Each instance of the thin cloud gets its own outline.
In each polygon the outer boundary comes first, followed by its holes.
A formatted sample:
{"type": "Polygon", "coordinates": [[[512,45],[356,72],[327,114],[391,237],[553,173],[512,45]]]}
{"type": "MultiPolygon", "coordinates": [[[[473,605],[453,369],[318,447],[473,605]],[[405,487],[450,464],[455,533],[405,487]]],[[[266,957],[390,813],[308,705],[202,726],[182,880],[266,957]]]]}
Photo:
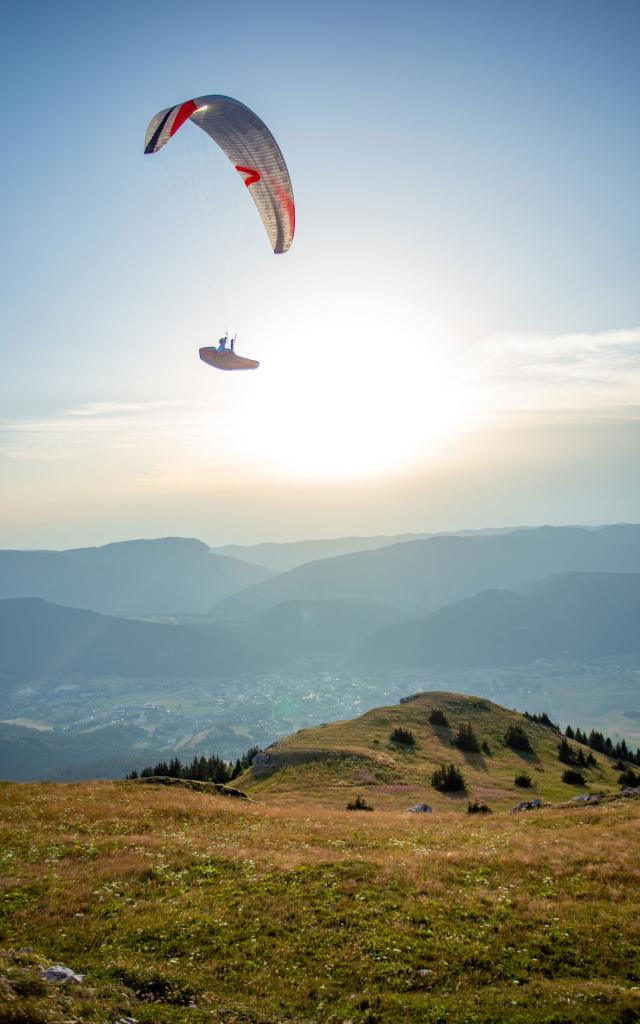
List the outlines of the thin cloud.
{"type": "Polygon", "coordinates": [[[184,407],[188,404],[183,400],[153,400],[155,401],[135,402],[104,401],[82,404],[66,411],[66,415],[80,417],[92,417],[97,418],[124,415],[146,415],[152,412],[184,407]]]}
{"type": "Polygon", "coordinates": [[[466,386],[482,395],[482,407],[497,409],[583,408],[588,410],[619,405],[635,406],[640,400],[640,328],[590,333],[584,332],[557,335],[517,334],[490,337],[483,340],[472,350],[466,374],[466,386]]]}
{"type": "Polygon", "coordinates": [[[16,419],[0,423],[0,454],[7,459],[50,462],[66,460],[72,461],[110,456],[145,459],[150,455],[161,452],[163,463],[189,461],[200,440],[213,434],[223,436],[229,425],[230,415],[225,403],[217,403],[213,410],[210,401],[168,400],[164,401],[136,402],[103,401],[70,408],[44,418],[16,419]]]}

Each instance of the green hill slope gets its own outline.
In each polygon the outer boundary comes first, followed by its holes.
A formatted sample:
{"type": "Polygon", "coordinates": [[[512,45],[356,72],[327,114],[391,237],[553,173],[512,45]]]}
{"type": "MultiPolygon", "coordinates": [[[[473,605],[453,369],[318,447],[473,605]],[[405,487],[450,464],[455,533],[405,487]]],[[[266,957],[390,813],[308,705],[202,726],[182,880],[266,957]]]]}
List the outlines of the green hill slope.
{"type": "MultiPolygon", "coordinates": [[[[403,810],[419,803],[428,803],[435,811],[456,810],[466,812],[468,800],[481,800],[496,809],[508,809],[526,798],[558,803],[591,792],[618,792],[617,774],[613,761],[598,753],[596,766],[583,771],[585,786],[569,785],[561,780],[567,766],[558,759],[559,732],[485,699],[441,692],[418,694],[399,705],[372,710],[358,718],[301,731],[271,746],[253,767],[238,780],[238,786],[256,799],[286,805],[302,803],[342,809],[359,794],[377,810],[403,810]],[[458,766],[466,783],[466,790],[445,794],[432,787],[432,775],[443,763],[458,766]],[[489,747],[476,753],[459,749],[452,744],[461,723],[470,723],[480,743],[489,747]],[[509,727],[521,726],[533,747],[530,752],[513,749],[504,741],[509,727]],[[415,736],[415,745],[407,746],[390,740],[391,732],[398,727],[408,730],[415,736]],[[444,712],[449,726],[433,725],[429,719],[434,709],[444,712]],[[524,773],[531,776],[531,788],[516,787],[515,776],[524,773]]],[[[587,756],[590,749],[574,743],[574,748],[587,756]]]]}

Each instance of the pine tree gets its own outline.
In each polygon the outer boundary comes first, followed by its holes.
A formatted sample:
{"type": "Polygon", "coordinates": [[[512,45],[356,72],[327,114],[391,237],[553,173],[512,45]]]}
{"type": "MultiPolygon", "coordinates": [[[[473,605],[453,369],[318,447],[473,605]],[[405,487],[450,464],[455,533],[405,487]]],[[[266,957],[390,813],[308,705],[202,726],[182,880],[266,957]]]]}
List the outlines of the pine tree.
{"type": "Polygon", "coordinates": [[[509,725],[504,740],[505,744],[513,749],[525,752],[531,752],[532,748],[527,734],[520,724],[509,725]]]}
{"type": "Polygon", "coordinates": [[[532,788],[532,780],[530,776],[526,773],[517,774],[514,780],[514,784],[518,787],[523,788],[532,788]]]}
{"type": "Polygon", "coordinates": [[[576,750],[570,745],[564,736],[558,746],[558,757],[561,762],[568,764],[572,764],[576,762],[576,750]]]}
{"type": "Polygon", "coordinates": [[[470,722],[460,722],[457,733],[452,742],[457,748],[476,753],[480,751],[480,743],[476,735],[470,722]]]}
{"type": "Polygon", "coordinates": [[[399,727],[393,729],[390,735],[390,741],[396,743],[408,746],[414,746],[416,742],[414,735],[410,730],[399,727]]]}
{"type": "Polygon", "coordinates": [[[451,764],[447,766],[443,765],[432,774],[432,786],[437,789],[443,792],[458,792],[466,790],[466,783],[464,777],[458,768],[455,765],[451,764]]]}
{"type": "Polygon", "coordinates": [[[365,801],[366,800],[358,795],[355,800],[347,804],[347,810],[356,811],[372,811],[375,809],[365,801]]]}

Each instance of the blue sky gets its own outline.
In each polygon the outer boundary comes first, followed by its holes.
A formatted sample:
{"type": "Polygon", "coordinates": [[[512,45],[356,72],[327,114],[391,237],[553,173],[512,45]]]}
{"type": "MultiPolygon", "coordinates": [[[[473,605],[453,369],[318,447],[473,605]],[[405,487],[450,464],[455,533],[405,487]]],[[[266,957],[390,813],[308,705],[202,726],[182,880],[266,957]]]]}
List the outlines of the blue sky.
{"type": "Polygon", "coordinates": [[[5,143],[0,171],[1,254],[0,300],[0,545],[59,546],[143,535],[195,534],[212,543],[526,522],[637,519],[639,475],[619,454],[637,448],[640,369],[640,140],[640,7],[636,2],[284,3],[66,3],[6,3],[0,47],[5,143]],[[160,108],[209,91],[235,96],[253,107],[274,131],[289,164],[298,206],[298,236],[286,257],[271,257],[242,188],[197,140],[178,137],[156,158],[141,155],[146,123],[160,108]],[[256,375],[221,377],[199,363],[196,349],[220,333],[221,283],[244,245],[242,272],[231,285],[231,317],[248,352],[263,363],[256,375]],[[192,204],[186,176],[193,158],[204,207],[192,204]],[[530,487],[521,482],[523,464],[531,467],[530,487]]]}

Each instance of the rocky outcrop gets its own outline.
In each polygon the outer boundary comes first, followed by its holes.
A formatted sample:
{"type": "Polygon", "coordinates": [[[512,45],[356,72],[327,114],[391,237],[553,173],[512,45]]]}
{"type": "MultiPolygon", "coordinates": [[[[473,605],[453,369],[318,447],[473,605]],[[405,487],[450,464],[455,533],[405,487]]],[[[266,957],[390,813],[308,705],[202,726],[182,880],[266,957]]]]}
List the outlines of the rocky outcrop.
{"type": "Polygon", "coordinates": [[[222,795],[240,799],[249,800],[247,794],[240,790],[224,784],[207,781],[202,781],[176,778],[168,776],[152,776],[131,780],[134,784],[138,784],[172,786],[178,786],[200,792],[222,795]]]}
{"type": "Polygon", "coordinates": [[[289,765],[298,765],[309,762],[328,761],[374,761],[374,759],[357,751],[339,750],[318,750],[310,749],[288,750],[284,751],[276,747],[259,752],[252,761],[251,768],[253,775],[257,777],[263,777],[289,765]]]}

